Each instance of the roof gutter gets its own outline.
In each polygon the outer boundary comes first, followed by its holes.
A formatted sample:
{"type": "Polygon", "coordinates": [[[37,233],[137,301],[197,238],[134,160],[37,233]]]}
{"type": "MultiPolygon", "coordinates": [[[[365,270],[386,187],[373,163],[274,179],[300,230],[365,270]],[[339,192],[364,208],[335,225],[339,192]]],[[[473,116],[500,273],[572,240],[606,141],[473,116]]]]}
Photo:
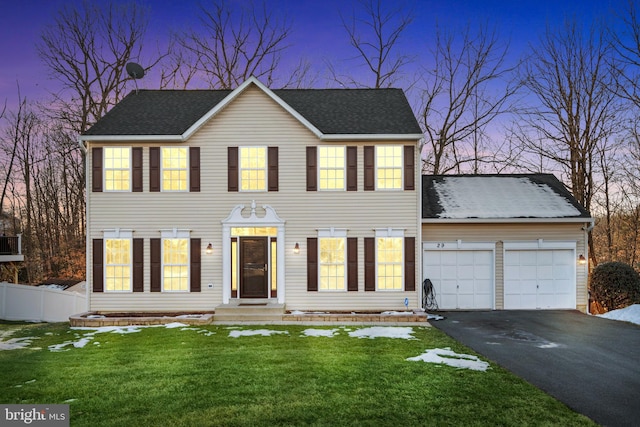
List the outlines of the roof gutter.
{"type": "MultiPolygon", "coordinates": [[[[193,132],[188,131],[181,135],[103,135],[81,136],[79,141],[119,142],[185,142],[193,132]]],[[[318,134],[319,139],[323,141],[386,141],[409,140],[417,140],[422,138],[423,134],[318,134]]]]}
{"type": "Polygon", "coordinates": [[[81,136],[79,140],[91,142],[93,141],[104,142],[121,142],[125,141],[136,142],[176,142],[183,142],[187,139],[182,135],[95,135],[93,136],[81,136]]]}
{"type": "Polygon", "coordinates": [[[425,136],[422,134],[322,134],[320,137],[321,140],[328,141],[334,141],[355,140],[359,141],[368,140],[384,140],[388,141],[395,140],[408,140],[406,139],[415,140],[420,139],[425,136]]]}

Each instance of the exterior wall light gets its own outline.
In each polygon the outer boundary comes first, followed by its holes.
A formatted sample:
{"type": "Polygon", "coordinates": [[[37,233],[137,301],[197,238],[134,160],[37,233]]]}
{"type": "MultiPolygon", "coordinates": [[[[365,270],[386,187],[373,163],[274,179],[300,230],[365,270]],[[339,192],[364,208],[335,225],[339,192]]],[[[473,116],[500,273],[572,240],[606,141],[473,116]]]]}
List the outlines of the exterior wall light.
{"type": "Polygon", "coordinates": [[[299,242],[298,244],[296,241],[293,251],[294,254],[299,254],[300,250],[299,242]]]}
{"type": "Polygon", "coordinates": [[[578,258],[578,264],[581,265],[586,265],[587,263],[587,261],[585,257],[581,254],[580,254],[578,258]]]}
{"type": "Polygon", "coordinates": [[[212,243],[209,243],[206,248],[205,251],[205,252],[207,255],[211,255],[213,252],[213,248],[212,243]]]}

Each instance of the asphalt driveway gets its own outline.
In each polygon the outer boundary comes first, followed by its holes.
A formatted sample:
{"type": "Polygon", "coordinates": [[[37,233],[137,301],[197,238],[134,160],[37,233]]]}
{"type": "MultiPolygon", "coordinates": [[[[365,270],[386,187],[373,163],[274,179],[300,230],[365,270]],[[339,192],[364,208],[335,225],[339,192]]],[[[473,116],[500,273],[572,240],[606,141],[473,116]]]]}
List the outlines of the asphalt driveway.
{"type": "Polygon", "coordinates": [[[539,311],[441,312],[445,320],[429,322],[435,327],[546,392],[576,411],[605,426],[638,426],[640,422],[640,326],[624,322],[610,320],[583,314],[577,311],[539,311]]]}

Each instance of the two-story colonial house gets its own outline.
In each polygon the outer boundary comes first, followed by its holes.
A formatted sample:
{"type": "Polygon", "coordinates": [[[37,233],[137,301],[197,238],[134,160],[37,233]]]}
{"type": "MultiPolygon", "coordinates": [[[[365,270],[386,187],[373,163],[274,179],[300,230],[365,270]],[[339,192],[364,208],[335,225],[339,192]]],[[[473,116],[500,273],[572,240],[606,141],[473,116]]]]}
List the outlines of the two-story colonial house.
{"type": "Polygon", "coordinates": [[[509,175],[421,176],[419,145],[422,132],[401,89],[345,89],[271,90],[253,77],[234,90],[141,90],[128,95],[80,138],[87,160],[87,271],[89,310],[98,312],[212,312],[234,304],[257,304],[266,301],[292,311],[380,311],[423,307],[423,279],[428,279],[440,309],[587,309],[588,232],[594,221],[552,174],[509,175]]]}
{"type": "Polygon", "coordinates": [[[367,89],[271,90],[253,77],[234,90],[140,90],[128,95],[80,138],[87,155],[87,274],[90,310],[99,312],[148,311],[209,311],[236,299],[272,299],[291,310],[382,310],[419,307],[421,207],[419,153],[421,130],[401,89],[367,89]]]}

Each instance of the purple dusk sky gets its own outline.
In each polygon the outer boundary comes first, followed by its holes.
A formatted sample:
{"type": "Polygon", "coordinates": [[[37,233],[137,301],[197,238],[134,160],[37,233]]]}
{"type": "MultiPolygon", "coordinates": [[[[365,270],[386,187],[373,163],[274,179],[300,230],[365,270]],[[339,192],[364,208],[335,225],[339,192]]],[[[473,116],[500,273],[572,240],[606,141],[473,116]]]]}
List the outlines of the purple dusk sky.
{"type": "MultiPolygon", "coordinates": [[[[494,25],[510,44],[510,53],[514,58],[523,54],[528,44],[535,42],[547,24],[557,26],[565,16],[574,16],[587,25],[595,19],[611,19],[615,13],[623,13],[626,0],[405,0],[406,4],[414,6],[414,22],[404,35],[402,42],[406,52],[419,57],[425,63],[433,44],[433,29],[436,22],[444,28],[459,28],[467,23],[474,24],[484,22],[494,25]]],[[[43,29],[53,23],[57,12],[65,5],[79,4],[81,0],[0,0],[0,106],[6,101],[10,108],[17,102],[17,82],[19,82],[22,95],[31,100],[45,100],[48,92],[55,91],[56,83],[51,80],[37,54],[35,46],[43,29]]],[[[340,22],[340,13],[349,17],[357,5],[357,0],[267,0],[267,6],[281,14],[287,14],[294,26],[290,41],[293,50],[306,58],[320,70],[324,67],[324,61],[343,61],[354,56],[340,22]]],[[[170,30],[181,30],[198,24],[198,1],[184,0],[148,0],[144,3],[150,8],[148,33],[146,48],[164,43],[170,30]]],[[[149,79],[139,83],[141,88],[156,88],[158,83],[149,79]]]]}

